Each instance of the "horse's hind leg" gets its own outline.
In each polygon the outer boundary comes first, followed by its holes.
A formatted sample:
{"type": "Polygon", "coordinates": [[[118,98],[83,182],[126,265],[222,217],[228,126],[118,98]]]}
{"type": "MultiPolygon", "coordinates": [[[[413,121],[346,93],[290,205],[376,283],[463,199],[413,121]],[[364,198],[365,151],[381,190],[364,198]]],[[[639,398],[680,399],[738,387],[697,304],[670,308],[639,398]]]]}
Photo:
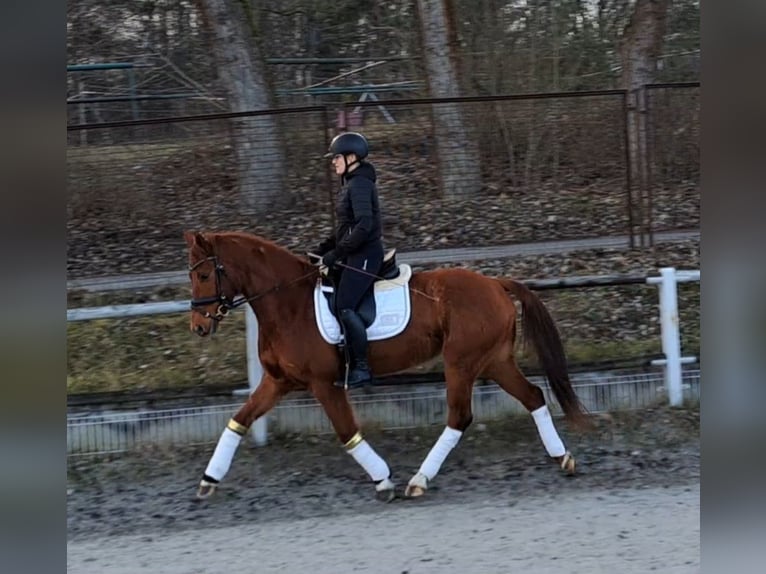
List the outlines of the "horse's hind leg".
{"type": "Polygon", "coordinates": [[[206,498],[213,494],[218,484],[228,472],[236,450],[245,434],[254,421],[274,407],[281,397],[286,393],[286,389],[270,376],[265,374],[258,387],[250,396],[248,400],[230,420],[223,432],[201,480],[197,493],[198,499],[206,498]]]}
{"type": "Polygon", "coordinates": [[[528,381],[516,364],[515,359],[511,357],[505,360],[496,362],[485,369],[482,375],[495,380],[500,387],[512,396],[519,400],[532,416],[543,444],[547,452],[560,466],[563,471],[568,474],[575,474],[575,459],[566,448],[555,427],[542,390],[528,381]]]}
{"type": "Polygon", "coordinates": [[[452,450],[456,447],[463,433],[471,423],[473,419],[471,407],[473,385],[476,374],[474,370],[463,365],[459,367],[447,365],[445,369],[445,376],[447,383],[448,418],[446,427],[424,460],[416,474],[411,478],[405,491],[405,496],[414,497],[423,495],[428,488],[428,484],[438,473],[443,463],[452,450]]]}
{"type": "Polygon", "coordinates": [[[375,484],[376,495],[380,500],[391,501],[394,497],[394,490],[395,486],[390,477],[391,473],[388,464],[369,444],[363,437],[360,431],[345,390],[337,387],[329,382],[314,383],[311,390],[324,409],[345,449],[367,473],[375,484]]]}

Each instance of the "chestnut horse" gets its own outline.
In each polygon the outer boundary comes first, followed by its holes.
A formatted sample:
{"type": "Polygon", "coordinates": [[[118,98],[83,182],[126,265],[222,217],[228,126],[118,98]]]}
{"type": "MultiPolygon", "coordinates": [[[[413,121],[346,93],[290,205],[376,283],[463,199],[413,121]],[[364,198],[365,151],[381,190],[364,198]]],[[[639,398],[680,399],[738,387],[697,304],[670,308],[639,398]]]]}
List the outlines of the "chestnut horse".
{"type": "MultiPolygon", "coordinates": [[[[274,407],[290,390],[308,390],[320,402],[345,448],[374,481],[378,498],[389,500],[395,495],[388,465],[362,436],[345,389],[335,386],[343,365],[337,347],[324,341],[316,325],[313,294],[320,271],[313,263],[262,237],[242,232],[201,233],[185,232],[192,290],[191,330],[202,337],[214,333],[229,309],[247,303],[252,307],[259,324],[259,355],[264,374],[259,386],[228,423],[221,436],[200,483],[197,497],[209,497],[228,471],[239,442],[253,422],[274,407]]],[[[587,426],[587,417],[570,383],[564,351],[557,328],[541,300],[522,283],[506,278],[491,278],[469,270],[454,268],[412,273],[409,285],[411,296],[411,319],[403,332],[390,338],[369,343],[369,363],[375,376],[402,371],[442,355],[448,407],[447,426],[405,489],[405,496],[421,496],[472,421],[472,390],[476,378],[490,378],[531,412],[546,451],[565,473],[574,474],[575,460],[558,435],[541,389],[528,381],[517,366],[514,356],[517,310],[511,295],[521,304],[524,340],[531,342],[552,390],[566,417],[579,426],[587,426]]]]}

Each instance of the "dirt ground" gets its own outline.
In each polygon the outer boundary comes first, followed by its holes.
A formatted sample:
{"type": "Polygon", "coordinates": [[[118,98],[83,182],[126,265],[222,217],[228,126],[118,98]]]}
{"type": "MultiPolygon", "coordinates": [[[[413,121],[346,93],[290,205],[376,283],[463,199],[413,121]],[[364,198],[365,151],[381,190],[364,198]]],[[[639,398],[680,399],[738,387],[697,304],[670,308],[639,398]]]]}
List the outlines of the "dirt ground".
{"type": "MultiPolygon", "coordinates": [[[[447,460],[425,497],[416,501],[399,498],[388,504],[375,501],[372,487],[361,470],[332,437],[282,437],[265,448],[242,444],[220,489],[209,501],[197,502],[192,497],[214,446],[153,451],[108,457],[70,459],[68,466],[68,572],[162,572],[172,574],[233,571],[284,572],[386,572],[411,574],[436,571],[493,572],[699,572],[699,490],[700,468],[699,410],[659,408],[597,416],[597,430],[579,435],[561,421],[556,422],[567,445],[577,457],[579,474],[565,478],[548,459],[529,417],[487,424],[476,422],[447,460]]],[[[369,442],[390,463],[396,484],[403,486],[422,461],[441,428],[414,431],[366,431],[369,442]]]]}

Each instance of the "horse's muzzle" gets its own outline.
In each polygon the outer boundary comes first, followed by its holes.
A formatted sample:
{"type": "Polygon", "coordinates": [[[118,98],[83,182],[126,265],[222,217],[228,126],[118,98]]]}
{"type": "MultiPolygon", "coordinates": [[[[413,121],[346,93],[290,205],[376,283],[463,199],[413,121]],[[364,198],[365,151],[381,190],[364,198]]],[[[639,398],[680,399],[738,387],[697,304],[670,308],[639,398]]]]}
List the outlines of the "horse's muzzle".
{"type": "MultiPolygon", "coordinates": [[[[223,320],[228,314],[231,307],[225,303],[221,303],[216,309],[215,313],[211,314],[208,310],[203,313],[199,308],[199,301],[192,301],[192,314],[191,331],[202,337],[215,334],[219,322],[223,320]],[[195,311],[207,324],[195,322],[195,311]]],[[[203,304],[207,300],[202,300],[203,304]]]]}
{"type": "Polygon", "coordinates": [[[217,316],[207,315],[198,320],[193,319],[190,326],[192,332],[201,337],[216,334],[218,323],[221,320],[216,317],[217,316]]]}

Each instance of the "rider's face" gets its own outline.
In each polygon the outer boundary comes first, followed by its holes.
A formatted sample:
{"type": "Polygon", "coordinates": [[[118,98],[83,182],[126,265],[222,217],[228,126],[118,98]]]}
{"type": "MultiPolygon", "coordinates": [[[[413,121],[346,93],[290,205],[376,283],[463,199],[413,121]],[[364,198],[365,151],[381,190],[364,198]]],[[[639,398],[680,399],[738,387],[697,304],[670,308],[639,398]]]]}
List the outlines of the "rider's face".
{"type": "Polygon", "coordinates": [[[339,175],[343,175],[346,171],[347,166],[355,161],[356,157],[354,154],[350,154],[346,155],[344,160],[344,156],[340,154],[336,154],[332,159],[332,164],[336,174],[339,175]]]}

